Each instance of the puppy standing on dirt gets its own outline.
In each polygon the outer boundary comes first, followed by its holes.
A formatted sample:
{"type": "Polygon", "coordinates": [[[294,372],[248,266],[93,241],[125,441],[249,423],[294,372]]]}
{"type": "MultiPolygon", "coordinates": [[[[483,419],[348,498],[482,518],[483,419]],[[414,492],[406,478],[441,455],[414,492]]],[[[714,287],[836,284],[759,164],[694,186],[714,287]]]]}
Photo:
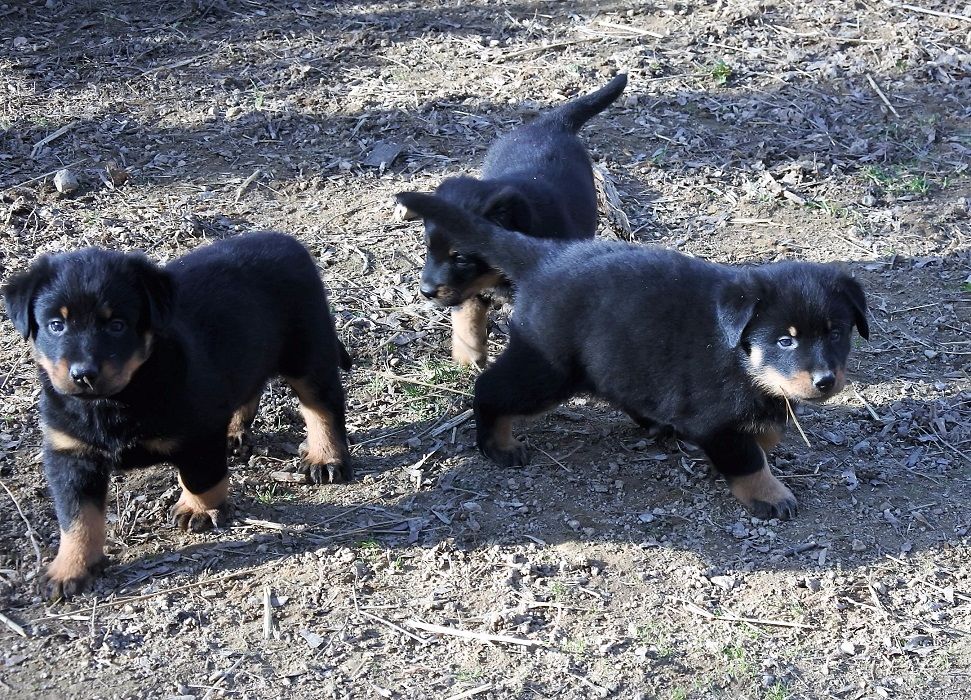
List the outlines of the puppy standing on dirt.
{"type": "Polygon", "coordinates": [[[178,468],[182,494],[171,515],[180,528],[201,531],[218,524],[228,495],[227,440],[241,442],[255,415],[264,385],[273,375],[282,374],[296,393],[307,425],[305,468],[314,483],[352,479],[344,422],[344,396],[337,367],[350,368],[350,359],[337,338],[324,289],[314,260],[294,238],[276,233],[253,233],[205,246],[160,268],[143,256],[94,248],[37,258],[28,271],[12,278],[3,290],[9,316],[20,334],[31,342],[40,370],[44,465],[61,529],[60,550],[43,578],[43,593],[50,598],[67,597],[82,589],[104,557],[106,496],[110,471],[169,461],[178,468]]]}
{"type": "Polygon", "coordinates": [[[737,497],[756,517],[791,519],[798,509],[795,497],[769,470],[766,454],[780,439],[787,420],[787,399],[825,401],[843,388],[853,326],[868,339],[865,296],[857,282],[831,265],[791,262],[745,267],[718,265],[659,248],[606,242],[561,243],[526,237],[469,214],[441,198],[404,192],[398,200],[423,218],[456,247],[474,253],[505,273],[517,287],[517,307],[510,323],[510,342],[504,353],[476,380],[474,406],[480,450],[501,466],[526,464],[527,450],[511,433],[512,417],[541,412],[579,392],[595,393],[622,408],[645,428],[668,426],[701,447],[737,497]]]}
{"type": "MultiPolygon", "coordinates": [[[[621,94],[627,83],[627,76],[622,73],[598,91],[563,104],[499,139],[488,149],[480,178],[457,177],[445,179],[436,190],[437,195],[472,214],[481,216],[504,228],[532,236],[557,239],[593,238],[597,228],[597,200],[590,157],[576,134],[588,120],[603,110],[621,94]]],[[[486,342],[489,301],[481,295],[487,289],[498,287],[508,290],[508,281],[485,260],[459,245],[432,221],[425,220],[426,259],[421,275],[420,291],[425,296],[452,308],[452,356],[458,364],[484,366],[487,358],[486,342]]],[[[416,218],[405,211],[405,218],[416,218]]]]}

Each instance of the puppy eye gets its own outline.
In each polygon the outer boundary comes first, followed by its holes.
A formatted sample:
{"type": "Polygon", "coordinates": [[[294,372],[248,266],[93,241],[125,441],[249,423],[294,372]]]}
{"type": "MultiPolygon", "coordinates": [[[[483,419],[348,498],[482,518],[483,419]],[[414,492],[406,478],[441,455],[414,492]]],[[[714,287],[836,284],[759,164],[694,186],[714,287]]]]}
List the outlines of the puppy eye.
{"type": "Polygon", "coordinates": [[[128,327],[125,321],[121,319],[113,319],[108,322],[107,328],[109,332],[114,334],[118,334],[124,331],[128,327]]]}
{"type": "Polygon", "coordinates": [[[797,347],[798,343],[793,337],[789,336],[783,336],[777,339],[777,344],[778,346],[785,349],[792,349],[797,347]]]}
{"type": "Polygon", "coordinates": [[[840,340],[843,334],[841,329],[837,328],[833,328],[830,332],[830,338],[834,341],[840,340]]]}
{"type": "Polygon", "coordinates": [[[51,333],[56,335],[65,332],[66,324],[61,320],[53,320],[48,323],[48,328],[51,333]]]}
{"type": "Polygon", "coordinates": [[[459,265],[463,265],[467,264],[472,261],[466,256],[458,253],[453,253],[451,257],[453,263],[459,265]]]}

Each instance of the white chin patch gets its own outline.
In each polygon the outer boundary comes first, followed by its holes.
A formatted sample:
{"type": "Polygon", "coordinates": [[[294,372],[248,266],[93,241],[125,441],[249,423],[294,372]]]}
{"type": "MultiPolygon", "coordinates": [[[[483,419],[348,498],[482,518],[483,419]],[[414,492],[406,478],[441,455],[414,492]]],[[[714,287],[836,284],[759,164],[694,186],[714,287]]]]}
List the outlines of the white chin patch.
{"type": "Polygon", "coordinates": [[[749,360],[753,368],[758,368],[762,366],[764,358],[763,350],[758,346],[752,345],[749,356],[749,360]]]}

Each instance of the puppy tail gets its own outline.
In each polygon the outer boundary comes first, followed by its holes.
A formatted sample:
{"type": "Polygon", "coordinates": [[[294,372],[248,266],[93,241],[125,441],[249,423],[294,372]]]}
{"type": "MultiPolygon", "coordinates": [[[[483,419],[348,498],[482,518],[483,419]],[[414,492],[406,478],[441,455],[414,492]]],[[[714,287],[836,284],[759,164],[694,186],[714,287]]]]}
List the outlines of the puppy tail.
{"type": "Polygon", "coordinates": [[[485,218],[470,214],[463,209],[437,196],[413,192],[402,192],[395,196],[400,204],[417,216],[436,223],[455,248],[482,258],[490,266],[499,270],[515,283],[554,249],[564,244],[558,242],[535,238],[499,227],[485,218]]]}
{"type": "Polygon", "coordinates": [[[339,339],[337,342],[339,358],[339,366],[343,371],[348,372],[352,369],[353,361],[344,344],[339,339]]]}
{"type": "Polygon", "coordinates": [[[618,75],[605,86],[594,92],[570,101],[549,112],[547,116],[541,118],[560,125],[575,134],[587,121],[602,111],[614,101],[624,90],[628,82],[627,73],[618,75]]]}

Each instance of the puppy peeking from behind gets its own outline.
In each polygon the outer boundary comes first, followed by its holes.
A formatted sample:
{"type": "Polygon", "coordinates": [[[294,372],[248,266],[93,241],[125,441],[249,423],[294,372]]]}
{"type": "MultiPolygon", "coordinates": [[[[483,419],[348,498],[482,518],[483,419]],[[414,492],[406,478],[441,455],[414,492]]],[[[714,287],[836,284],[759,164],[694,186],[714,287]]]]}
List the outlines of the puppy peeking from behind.
{"type": "Polygon", "coordinates": [[[665,249],[604,241],[556,242],[525,236],[470,214],[441,197],[402,192],[397,199],[459,249],[475,255],[510,278],[518,292],[507,349],[476,379],[474,400],[478,447],[500,466],[524,465],[528,459],[526,446],[512,435],[512,418],[542,412],[580,392],[600,396],[627,412],[637,423],[653,431],[666,426],[703,449],[734,495],[756,517],[788,519],[797,513],[797,502],[790,490],[770,472],[766,455],[780,440],[788,417],[787,400],[824,401],[843,389],[853,326],[868,339],[865,295],[857,282],[834,266],[797,261],[738,267],[708,262],[665,249]]]}
{"type": "MultiPolygon", "coordinates": [[[[591,239],[597,230],[597,199],[590,156],[576,134],[585,123],[612,103],[627,86],[627,74],[620,74],[598,91],[567,102],[498,139],[487,151],[480,178],[454,177],[442,181],[435,195],[472,214],[480,216],[504,228],[532,236],[556,239],[591,239]]],[[[487,360],[488,290],[496,289],[507,296],[510,289],[507,279],[487,261],[438,228],[436,221],[425,219],[426,254],[419,289],[424,296],[452,309],[452,357],[458,364],[484,366],[487,360]]],[[[420,218],[400,205],[396,210],[403,219],[420,218]]]]}
{"type": "Polygon", "coordinates": [[[160,267],[144,256],[95,248],[39,257],[27,271],[13,277],[3,289],[7,311],[17,331],[31,343],[40,373],[44,468],[62,534],[57,555],[40,580],[43,596],[53,599],[68,597],[84,588],[104,558],[106,501],[110,472],[164,462],[176,465],[182,493],[171,517],[180,528],[201,531],[222,523],[228,492],[227,448],[241,444],[255,416],[264,386],[271,377],[281,374],[296,393],[308,431],[303,451],[305,473],[313,483],[347,481],[353,478],[345,431],[345,402],[337,367],[350,369],[350,359],[337,337],[315,260],[294,238],[277,233],[253,233],[209,244],[160,267]]]}

